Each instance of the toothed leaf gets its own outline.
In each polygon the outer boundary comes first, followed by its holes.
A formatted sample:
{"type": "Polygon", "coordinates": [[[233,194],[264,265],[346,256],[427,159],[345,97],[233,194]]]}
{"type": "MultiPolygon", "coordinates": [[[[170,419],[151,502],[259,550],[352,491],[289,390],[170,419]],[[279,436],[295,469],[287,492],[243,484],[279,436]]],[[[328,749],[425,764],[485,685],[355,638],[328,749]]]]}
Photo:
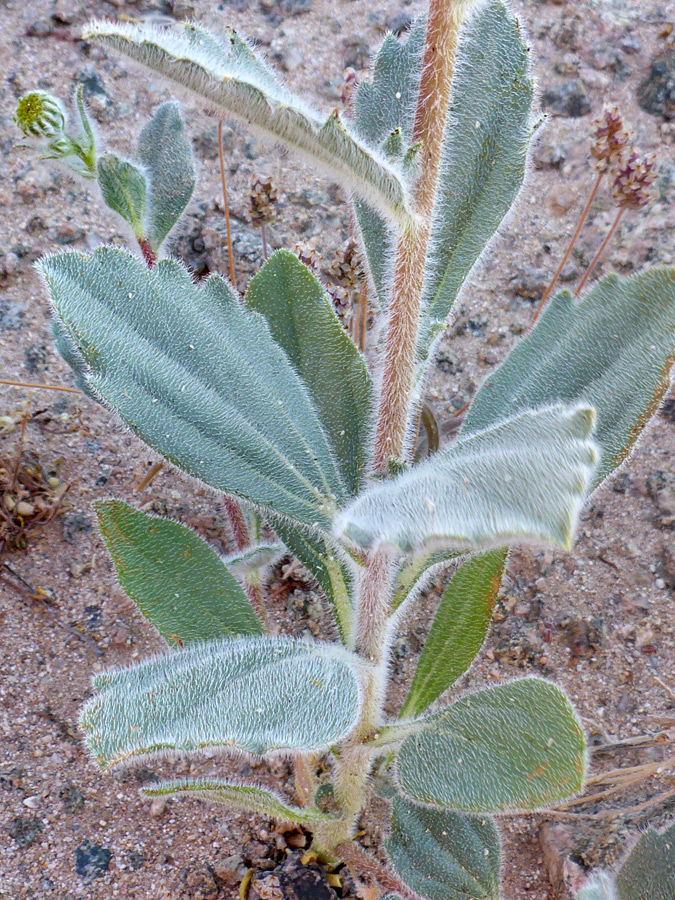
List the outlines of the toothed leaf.
{"type": "Polygon", "coordinates": [[[391,833],[384,845],[395,870],[404,883],[419,895],[430,900],[499,900],[500,853],[499,834],[491,817],[479,817],[443,810],[424,808],[397,795],[392,803],[391,833]]]}
{"type": "Polygon", "coordinates": [[[241,639],[229,639],[194,645],[135,667],[96,676],[93,683],[98,694],[85,705],[80,722],[95,760],[104,769],[149,754],[170,750],[193,752],[206,747],[227,747],[260,754],[275,750],[312,752],[334,744],[351,731],[359,715],[360,693],[354,666],[357,658],[328,644],[312,644],[284,638],[261,637],[241,639]]]}
{"type": "Polygon", "coordinates": [[[194,93],[218,117],[233,115],[245,121],[262,134],[300,153],[304,159],[325,170],[329,175],[372,203],[392,220],[404,223],[411,219],[402,175],[381,156],[372,152],[348,130],[336,110],[325,120],[283,86],[247,43],[232,32],[226,41],[188,24],[167,29],[144,23],[137,24],[96,21],[86,28],[82,37],[119,52],[194,93]]]}
{"type": "Polygon", "coordinates": [[[188,798],[192,797],[238,809],[252,810],[262,815],[271,817],[281,822],[315,825],[336,820],[335,816],[325,813],[314,807],[299,808],[290,804],[272,792],[258,786],[225,782],[204,778],[161,782],[141,789],[141,793],[148,798],[172,796],[188,798]]]}
{"type": "Polygon", "coordinates": [[[328,442],[302,383],[261,317],[240,306],[232,289],[223,279],[213,275],[198,289],[185,270],[175,261],[160,261],[152,271],[125,251],[103,246],[90,257],[71,252],[48,257],[39,264],[51,292],[56,313],[86,363],[88,384],[114,409],[137,435],[183,470],[221,491],[233,494],[309,526],[328,528],[334,506],[346,497],[328,442]]]}
{"type": "Polygon", "coordinates": [[[675,358],[675,267],[658,267],[628,278],[610,275],[602,279],[577,301],[565,290],[552,299],[530,334],[523,338],[498,369],[491,374],[476,395],[466,417],[461,433],[463,437],[500,421],[506,412],[510,415],[521,410],[552,402],[580,402],[596,408],[595,438],[599,446],[600,458],[593,485],[597,486],[623,462],[670,387],[672,365],[675,358]]]}
{"type": "Polygon", "coordinates": [[[139,137],[138,148],[139,156],[148,173],[150,180],[148,197],[147,236],[154,251],[158,250],[187,206],[192,196],[196,181],[194,163],[191,147],[186,135],[178,103],[168,102],[159,106],[155,111],[153,117],[143,128],[139,137]]]}
{"type": "Polygon", "coordinates": [[[372,426],[373,385],[363,358],[341,325],[326,291],[310,270],[292,252],[281,250],[273,255],[249,284],[246,299],[248,307],[265,316],[273,338],[284,351],[306,387],[335,454],[344,481],[354,494],[358,492],[367,463],[367,447],[372,426]]]}
{"type": "Polygon", "coordinates": [[[419,659],[410,689],[400,713],[401,717],[417,717],[445,692],[469,667],[483,644],[490,624],[506,561],[507,551],[499,550],[475,556],[460,565],[443,594],[430,631],[419,659]]]}
{"type": "Polygon", "coordinates": [[[407,552],[432,541],[456,548],[485,549],[526,541],[542,541],[569,549],[576,522],[593,474],[597,450],[590,437],[594,412],[587,407],[570,408],[560,406],[525,412],[498,425],[455,441],[450,448],[390,481],[374,487],[351,504],[336,520],[336,532],[365,547],[387,543],[407,552]]]}
{"type": "Polygon", "coordinates": [[[582,727],[565,694],[556,686],[537,678],[526,678],[469,694],[442,711],[423,719],[420,730],[405,739],[397,754],[397,781],[402,792],[416,801],[471,812],[497,812],[516,809],[535,809],[571,796],[581,790],[585,777],[586,747],[582,727]]]}
{"type": "Polygon", "coordinates": [[[258,635],[263,633],[263,628],[244,591],[214,551],[192,531],[179,523],[149,515],[120,501],[105,501],[95,504],[100,530],[115,566],[116,573],[122,587],[144,615],[171,646],[230,636],[258,635]]]}
{"type": "Polygon", "coordinates": [[[431,343],[442,329],[465,279],[509,210],[522,184],[528,148],[533,132],[530,122],[533,88],[529,65],[529,55],[518,21],[499,0],[491,0],[466,19],[460,38],[432,223],[429,255],[423,294],[424,313],[420,328],[418,351],[423,360],[427,357],[431,343]]]}
{"type": "Polygon", "coordinates": [[[113,153],[106,153],[97,160],[97,179],[104,201],[108,207],[118,214],[131,226],[135,236],[140,239],[146,237],[144,224],[146,208],[147,182],[144,173],[132,163],[119,157],[113,153]]]}
{"type": "Polygon", "coordinates": [[[617,900],[672,900],[675,896],[675,823],[661,832],[651,827],[639,837],[637,842],[621,866],[616,876],[617,900]]]}

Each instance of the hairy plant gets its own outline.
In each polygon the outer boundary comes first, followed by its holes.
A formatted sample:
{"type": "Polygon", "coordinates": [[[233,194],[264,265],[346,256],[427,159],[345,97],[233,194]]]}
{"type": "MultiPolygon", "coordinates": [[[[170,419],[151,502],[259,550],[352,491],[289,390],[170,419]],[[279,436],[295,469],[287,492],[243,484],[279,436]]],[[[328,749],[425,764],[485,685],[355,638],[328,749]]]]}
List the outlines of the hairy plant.
{"type": "MultiPolygon", "coordinates": [[[[281,249],[269,258],[240,297],[232,283],[215,274],[199,284],[161,249],[194,190],[194,168],[177,104],[163,104],[141,133],[136,160],[97,150],[93,167],[104,202],[130,225],[142,257],[109,245],[90,254],[56,253],[38,264],[52,301],[56,342],[81,387],[176,467],[225,495],[238,552],[224,561],[189,529],[109,499],[96,505],[100,526],[122,586],[170,646],[166,654],[127,669],[99,674],[80,721],[94,758],[104,770],[151,755],[219,748],[225,753],[288,754],[296,764],[296,799],[232,778],[173,781],[143,789],[147,796],[194,797],[301,824],[313,833],[312,851],[328,865],[340,862],[403,897],[454,900],[499,897],[500,838],[493,814],[546,807],[582,790],[586,765],[585,733],[565,693],[548,681],[531,676],[466,693],[455,688],[484,644],[511,545],[534,544],[569,550],[587,498],[624,462],[668,389],[675,344],[675,269],[659,266],[628,278],[605,276],[574,299],[567,290],[552,296],[556,274],[529,332],[475,394],[454,440],[441,449],[423,396],[438,339],[467,278],[521,190],[530,143],[539,124],[532,114],[534,87],[522,28],[501,0],[430,0],[428,15],[414,24],[405,43],[386,37],[368,81],[345,94],[348,110],[321,116],[287,89],[248,42],[231,30],[221,37],[185,22],[168,29],[148,24],[94,22],[83,36],[136,62],[190,93],[218,119],[234,116],[339,181],[352,195],[355,235],[336,273],[358,297],[358,324],[343,324],[309,257],[281,249]],[[314,578],[335,624],[332,633],[316,643],[270,634],[263,590],[265,570],[287,547],[314,578]],[[392,641],[412,616],[431,579],[442,576],[446,585],[399,716],[386,715],[392,641]],[[353,841],[372,790],[392,806],[385,867],[353,841]],[[428,459],[415,461],[419,420],[430,435],[428,459]],[[368,293],[385,327],[369,331],[368,293]]],[[[653,166],[629,147],[618,111],[608,111],[597,127],[592,150],[599,170],[592,198],[607,176],[621,212],[645,205],[653,166]]],[[[253,186],[266,220],[272,209],[271,184],[253,186]]]]}

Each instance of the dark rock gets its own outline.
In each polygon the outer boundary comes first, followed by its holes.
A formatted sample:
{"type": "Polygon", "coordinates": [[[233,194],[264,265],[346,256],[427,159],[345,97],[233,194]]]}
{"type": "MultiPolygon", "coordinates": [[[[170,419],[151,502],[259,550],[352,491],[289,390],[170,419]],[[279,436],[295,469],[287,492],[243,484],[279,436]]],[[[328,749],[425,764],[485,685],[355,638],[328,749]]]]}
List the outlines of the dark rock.
{"type": "Polygon", "coordinates": [[[215,876],[220,884],[229,887],[233,887],[239,884],[245,875],[247,870],[240,855],[234,854],[216,863],[213,868],[215,876]]]}
{"type": "Polygon", "coordinates": [[[146,862],[147,858],[146,854],[142,851],[133,850],[128,852],[127,856],[129,868],[135,871],[141,868],[144,863],[146,862]]]}
{"type": "Polygon", "coordinates": [[[554,114],[566,117],[575,118],[590,114],[592,108],[588,94],[582,82],[578,79],[571,79],[559,85],[548,88],[543,94],[541,100],[543,107],[547,108],[554,114]]]}
{"type": "Polygon", "coordinates": [[[87,617],[86,626],[88,630],[96,630],[100,628],[102,624],[102,611],[99,605],[91,605],[84,608],[84,612],[87,617]]]}
{"type": "Polygon", "coordinates": [[[24,349],[24,355],[27,369],[29,373],[34,374],[40,370],[46,364],[47,356],[46,345],[31,344],[30,346],[24,349]]]}
{"type": "Polygon", "coordinates": [[[101,77],[93,66],[87,66],[78,77],[78,83],[83,85],[83,91],[84,97],[96,118],[106,121],[108,117],[106,115],[114,103],[106,91],[105,85],[101,77]]]}
{"type": "Polygon", "coordinates": [[[578,17],[566,16],[550,29],[549,36],[553,43],[558,49],[575,51],[581,48],[582,24],[578,17]]]}
{"type": "Polygon", "coordinates": [[[647,492],[656,505],[659,515],[657,523],[661,528],[671,528],[675,526],[675,478],[669,473],[657,470],[649,474],[646,480],[647,492]]]}
{"type": "Polygon", "coordinates": [[[675,423],[675,397],[670,397],[664,401],[660,411],[661,416],[670,422],[675,423]]]}
{"type": "Polygon", "coordinates": [[[21,326],[23,317],[25,313],[25,307],[18,302],[6,300],[0,300],[0,331],[16,330],[21,326]]]}
{"type": "Polygon", "coordinates": [[[65,810],[70,814],[75,814],[81,811],[84,806],[84,795],[81,789],[69,780],[60,791],[59,796],[63,803],[65,810]]]}
{"type": "Polygon", "coordinates": [[[649,114],[669,119],[675,118],[675,48],[670,48],[664,53],[654,59],[649,72],[639,85],[637,92],[637,97],[640,107],[649,114]]]}
{"type": "Polygon", "coordinates": [[[519,273],[510,279],[509,284],[509,289],[512,294],[532,302],[540,300],[546,288],[548,281],[548,277],[546,273],[541,270],[531,267],[524,267],[519,273]]]}
{"type": "Polygon", "coordinates": [[[575,663],[577,659],[593,657],[603,643],[602,621],[597,619],[590,621],[573,616],[568,616],[558,623],[563,641],[570,651],[570,661],[575,663]]]}
{"type": "Polygon", "coordinates": [[[186,871],[183,876],[183,880],[190,900],[217,900],[220,894],[220,889],[213,872],[209,866],[201,865],[186,871]]]}
{"type": "Polygon", "coordinates": [[[112,856],[112,852],[109,849],[103,848],[98,845],[85,842],[76,849],[76,871],[85,884],[92,883],[96,878],[100,877],[108,870],[112,856]]]}
{"type": "Polygon", "coordinates": [[[328,883],[325,873],[319,866],[312,864],[304,867],[300,862],[301,852],[290,854],[283,864],[270,872],[260,873],[252,878],[250,894],[251,900],[270,900],[275,897],[279,900],[337,900],[337,895],[328,883]]]}
{"type": "Polygon", "coordinates": [[[386,29],[398,37],[406,32],[410,29],[413,20],[411,15],[407,12],[398,12],[389,17],[386,22],[386,29]]]}
{"type": "Polygon", "coordinates": [[[629,474],[625,472],[620,472],[612,482],[612,488],[614,492],[622,494],[626,493],[630,485],[631,481],[629,474]]]}
{"type": "Polygon", "coordinates": [[[20,816],[13,819],[8,828],[9,833],[12,838],[20,848],[25,848],[31,845],[37,838],[43,827],[41,822],[37,819],[33,817],[22,817],[20,816]]]}
{"type": "Polygon", "coordinates": [[[70,512],[65,514],[62,520],[62,529],[64,539],[69,543],[73,544],[77,542],[79,535],[92,532],[92,522],[88,517],[80,513],[74,512],[70,512]]]}
{"type": "Polygon", "coordinates": [[[570,830],[563,825],[546,823],[541,826],[539,838],[545,865],[551,885],[554,889],[557,897],[563,900],[572,900],[576,893],[583,885],[586,879],[585,873],[581,866],[572,859],[574,844],[570,830]]]}

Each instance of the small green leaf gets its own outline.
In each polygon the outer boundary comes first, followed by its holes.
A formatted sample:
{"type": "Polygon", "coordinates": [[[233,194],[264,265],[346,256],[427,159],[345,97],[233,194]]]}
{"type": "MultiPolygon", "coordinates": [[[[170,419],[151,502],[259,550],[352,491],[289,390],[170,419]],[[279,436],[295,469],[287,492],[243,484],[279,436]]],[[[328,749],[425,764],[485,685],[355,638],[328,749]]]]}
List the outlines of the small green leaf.
{"type": "Polygon", "coordinates": [[[552,299],[529,335],[523,338],[498,369],[490,375],[476,395],[467,413],[460,437],[477,431],[521,410],[556,402],[580,402],[595,407],[597,418],[594,435],[601,451],[593,486],[597,486],[623,462],[670,387],[670,374],[675,356],[675,267],[657,267],[625,279],[613,274],[601,279],[577,301],[565,290],[552,299]]]}
{"type": "Polygon", "coordinates": [[[330,440],[344,480],[354,494],[359,490],[367,463],[367,450],[372,428],[373,385],[363,358],[341,325],[326,291],[310,270],[292,252],[281,250],[272,255],[249,285],[245,300],[249,307],[265,316],[273,338],[285,352],[308,391],[323,427],[330,440]]]}
{"type": "Polygon", "coordinates": [[[400,717],[417,717],[445,692],[467,670],[483,644],[491,621],[495,601],[501,582],[507,555],[506,550],[498,550],[475,556],[460,565],[443,594],[426,642],[420,656],[410,690],[401,710],[400,717]]]}
{"type": "Polygon", "coordinates": [[[214,638],[263,634],[263,628],[242,588],[217,555],[201,538],[179,523],[149,515],[122,502],[112,500],[95,504],[100,529],[112,558],[120,584],[145,616],[170,645],[209,640],[214,638]]]}
{"type": "Polygon", "coordinates": [[[565,694],[550,682],[530,677],[466,695],[446,709],[420,721],[420,730],[405,739],[397,754],[397,779],[401,791],[416,801],[471,812],[496,812],[518,809],[536,809],[578,793],[583,787],[586,763],[586,745],[582,727],[565,694]]]}
{"type": "Polygon", "coordinates": [[[208,747],[240,749],[259,755],[273,750],[311,752],[324,749],[345,737],[357,723],[361,702],[356,669],[359,659],[336,646],[263,636],[240,639],[226,639],[193,645],[128,669],[104,673],[95,677],[93,683],[96,694],[84,707],[80,722],[95,760],[104,770],[144,755],[171,750],[193,752],[208,747]]]}
{"type": "Polygon", "coordinates": [[[239,809],[251,810],[282,822],[310,825],[333,821],[337,818],[314,807],[296,808],[274,793],[258,786],[225,782],[205,778],[168,781],[141,788],[141,794],[149,798],[172,796],[181,797],[193,797],[239,809]]]}
{"type": "Polygon", "coordinates": [[[621,866],[616,877],[617,900],[673,900],[675,896],[675,823],[660,832],[651,827],[639,837],[637,842],[621,866]]]}
{"type": "Polygon", "coordinates": [[[433,341],[442,329],[466,278],[508,212],[522,185],[528,148],[534,132],[530,119],[534,88],[528,51],[519,22],[500,0],[490,0],[466,18],[460,37],[434,211],[423,297],[424,316],[420,324],[418,351],[421,358],[426,359],[433,341]]]}
{"type": "Polygon", "coordinates": [[[150,271],[142,262],[119,248],[101,247],[90,257],[70,251],[45,258],[38,264],[51,292],[56,313],[78,356],[79,372],[84,372],[91,389],[114,409],[138,436],[183,470],[214,487],[313,528],[329,530],[334,508],[348,497],[328,441],[299,376],[272,337],[263,318],[243,307],[227,281],[213,275],[196,288],[186,270],[177,262],[163,259],[150,271]]]}
{"type": "Polygon", "coordinates": [[[392,804],[391,834],[384,844],[394,868],[403,882],[420,896],[429,900],[499,900],[500,853],[499,835],[493,820],[489,817],[471,816],[455,812],[421,807],[397,795],[392,804]]]}
{"type": "Polygon", "coordinates": [[[144,224],[146,208],[147,183],[144,173],[130,161],[122,159],[113,153],[106,153],[97,160],[97,179],[104,201],[108,207],[121,216],[132,228],[135,236],[139,239],[146,237],[144,224]]]}
{"type": "Polygon", "coordinates": [[[453,548],[487,549],[524,541],[543,541],[568,549],[594,471],[596,452],[592,439],[593,409],[557,406],[524,412],[496,426],[455,441],[450,447],[405,473],[364,493],[336,518],[335,531],[365,548],[386,542],[406,552],[431,543],[453,548]]]}
{"type": "Polygon", "coordinates": [[[353,579],[348,566],[342,557],[342,552],[330,546],[323,537],[294,527],[279,517],[270,517],[269,520],[277,535],[314,578],[327,600],[336,623],[341,640],[346,647],[350,644],[353,624],[353,609],[352,605],[353,579]]]}
{"type": "Polygon", "coordinates": [[[196,181],[194,162],[190,144],[186,136],[179,106],[176,102],[167,102],[157,108],[152,118],[144,127],[139,135],[138,150],[140,159],[147,170],[150,181],[148,196],[147,236],[154,251],[158,250],[187,206],[192,196],[196,181]]]}
{"type": "Polygon", "coordinates": [[[403,560],[394,578],[392,601],[392,610],[396,610],[404,603],[424,590],[435,569],[447,567],[449,563],[461,554],[454,550],[446,548],[442,549],[425,549],[403,560]]]}
{"type": "Polygon", "coordinates": [[[276,543],[274,544],[255,544],[238,553],[226,557],[224,561],[229,571],[246,582],[252,577],[257,584],[260,570],[272,565],[286,552],[282,544],[276,543]]]}

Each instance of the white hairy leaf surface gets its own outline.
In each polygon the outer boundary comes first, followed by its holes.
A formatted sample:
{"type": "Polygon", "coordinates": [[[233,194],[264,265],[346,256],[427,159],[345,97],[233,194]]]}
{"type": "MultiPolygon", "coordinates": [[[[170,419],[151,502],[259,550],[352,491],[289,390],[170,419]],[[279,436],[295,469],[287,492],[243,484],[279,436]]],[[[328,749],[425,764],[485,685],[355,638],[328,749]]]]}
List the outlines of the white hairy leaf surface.
{"type": "Polygon", "coordinates": [[[565,694],[553,684],[538,678],[524,678],[506,684],[468,694],[442,711],[420,720],[419,730],[405,739],[398,752],[396,765],[397,779],[401,791],[415,801],[471,812],[496,812],[519,809],[536,809],[578,793],[583,786],[586,766],[586,745],[582,727],[565,694]]]}
{"type": "Polygon", "coordinates": [[[215,275],[196,288],[186,270],[176,261],[162,260],[150,271],[141,261],[120,249],[102,246],[90,257],[70,251],[42,259],[39,268],[47,283],[60,324],[70,338],[82,374],[96,394],[115,411],[138,436],[181,469],[217,489],[235,495],[308,526],[328,530],[333,510],[347,495],[326,436],[301,379],[271,335],[263,317],[242,307],[229,284],[215,275]]]}
{"type": "Polygon", "coordinates": [[[523,413],[484,430],[459,439],[448,449],[394,479],[370,489],[337,516],[335,532],[364,547],[388,543],[407,553],[425,544],[437,543],[457,548],[484,549],[522,542],[545,542],[567,549],[571,545],[577,519],[593,477],[598,452],[591,437],[594,416],[592,408],[555,406],[523,413]]]}
{"type": "Polygon", "coordinates": [[[576,900],[619,900],[615,887],[613,878],[607,873],[597,873],[592,875],[584,886],[576,895],[576,900]]]}
{"type": "Polygon", "coordinates": [[[671,371],[675,355],[675,267],[657,267],[627,278],[612,274],[600,280],[576,301],[567,290],[552,298],[532,331],[520,341],[499,368],[490,374],[477,393],[467,413],[460,436],[469,435],[521,410],[556,402],[589,404],[596,410],[595,436],[600,455],[593,486],[597,486],[626,459],[645,426],[657,410],[671,383],[671,371]]]}
{"type": "Polygon", "coordinates": [[[250,45],[232,30],[222,39],[189,23],[167,28],[145,23],[132,24],[94,21],[85,28],[83,37],[125,55],[197,96],[219,117],[235,115],[262,135],[282,143],[374,205],[391,220],[404,224],[411,219],[402,173],[382,156],[370,150],[352,134],[335,109],[326,119],[313,110],[284,86],[256,54],[250,45]]]}
{"type": "Polygon", "coordinates": [[[233,748],[260,755],[272,751],[320,751],[345,737],[354,727],[361,707],[360,688],[356,672],[357,658],[336,646],[263,636],[240,639],[227,639],[195,645],[143,663],[135,667],[97,675],[92,682],[97,694],[84,707],[80,723],[94,758],[103,769],[149,754],[165,751],[196,751],[209,747],[233,748]]]}
{"type": "Polygon", "coordinates": [[[206,778],[167,781],[149,785],[141,789],[141,795],[150,798],[165,797],[169,796],[199,799],[237,809],[252,810],[281,822],[297,823],[311,826],[324,822],[335,821],[337,817],[313,807],[296,807],[273,792],[257,785],[241,784],[206,778]]]}

